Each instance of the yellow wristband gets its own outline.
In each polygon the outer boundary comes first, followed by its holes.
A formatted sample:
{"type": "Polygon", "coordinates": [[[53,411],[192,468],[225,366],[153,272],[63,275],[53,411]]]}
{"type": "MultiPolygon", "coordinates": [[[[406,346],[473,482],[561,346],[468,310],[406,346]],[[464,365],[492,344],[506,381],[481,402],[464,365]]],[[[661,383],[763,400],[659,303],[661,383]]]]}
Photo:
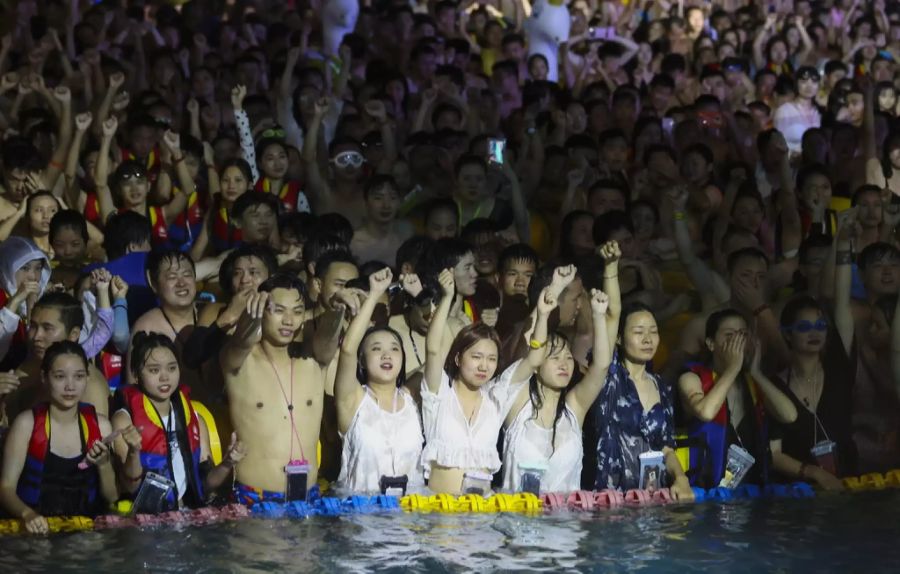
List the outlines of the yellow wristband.
{"type": "Polygon", "coordinates": [[[541,342],[537,340],[532,338],[529,342],[529,345],[531,349],[538,350],[542,348],[546,345],[546,342],[541,342]]]}
{"type": "Polygon", "coordinates": [[[674,214],[674,219],[678,221],[684,220],[686,217],[685,213],[680,211],[676,211],[674,214]]]}

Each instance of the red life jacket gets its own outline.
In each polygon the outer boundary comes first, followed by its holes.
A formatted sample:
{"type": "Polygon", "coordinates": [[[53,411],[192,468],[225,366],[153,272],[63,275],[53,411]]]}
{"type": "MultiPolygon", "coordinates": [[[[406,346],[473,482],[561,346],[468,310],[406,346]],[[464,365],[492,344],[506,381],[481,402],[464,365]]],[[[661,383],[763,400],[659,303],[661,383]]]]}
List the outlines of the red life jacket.
{"type": "MultiPolygon", "coordinates": [[[[297,211],[298,198],[302,191],[300,182],[295,180],[288,180],[278,192],[277,195],[285,212],[293,212],[297,211]]],[[[255,191],[267,193],[274,193],[271,187],[271,181],[265,177],[261,177],[254,186],[255,191]]]]}
{"type": "Polygon", "coordinates": [[[91,223],[102,227],[102,216],[100,208],[98,196],[95,192],[88,192],[86,195],[86,199],[84,207],[83,214],[86,220],[91,223]]]}
{"type": "MultiPolygon", "coordinates": [[[[122,355],[105,350],[102,350],[98,356],[98,366],[104,377],[108,382],[110,389],[114,391],[121,385],[121,373],[123,365],[123,359],[122,355]]],[[[111,344],[106,348],[112,348],[111,344]]]]}
{"type": "MultiPolygon", "coordinates": [[[[154,246],[158,246],[167,244],[169,238],[167,225],[162,207],[147,205],[147,217],[149,218],[151,225],[152,242],[154,246]]],[[[126,208],[122,208],[117,211],[123,213],[130,210],[126,208]]]]}
{"type": "MultiPolygon", "coordinates": [[[[203,219],[206,208],[205,203],[202,199],[200,194],[195,189],[188,197],[188,201],[185,210],[180,213],[175,220],[169,227],[168,232],[172,243],[177,246],[181,246],[193,243],[194,239],[202,227],[203,219]]],[[[174,188],[172,193],[182,193],[178,188],[174,188]]]]}
{"type": "MultiPolygon", "coordinates": [[[[142,443],[140,457],[143,470],[165,476],[174,482],[168,438],[162,420],[148,397],[135,385],[122,385],[119,390],[121,403],[130,414],[133,425],[141,430],[142,443]]],[[[199,469],[201,450],[199,417],[191,405],[188,387],[181,385],[171,399],[171,414],[177,417],[175,427],[188,481],[188,492],[182,494],[183,500],[189,507],[197,507],[202,505],[204,499],[199,469]]],[[[169,502],[173,508],[177,502],[173,495],[169,502]]]]}
{"type": "Polygon", "coordinates": [[[233,248],[239,246],[242,240],[242,234],[241,230],[236,228],[230,221],[230,216],[226,207],[220,207],[212,214],[211,239],[214,249],[217,254],[233,248]]]}
{"type": "MultiPolygon", "coordinates": [[[[30,439],[24,467],[17,486],[17,494],[22,501],[33,508],[39,506],[41,495],[41,488],[46,457],[50,450],[50,430],[49,403],[43,402],[32,408],[34,423],[30,439]]],[[[96,412],[93,405],[86,403],[79,403],[78,407],[81,430],[83,454],[87,452],[95,441],[102,439],[96,412]]],[[[96,499],[98,492],[96,476],[96,469],[88,469],[93,471],[93,479],[88,481],[88,502],[92,504],[96,499]]]]}
{"type": "MultiPolygon", "coordinates": [[[[688,426],[688,436],[701,438],[705,441],[706,449],[690,448],[690,471],[689,476],[692,485],[701,484],[706,488],[717,486],[724,474],[728,445],[727,440],[729,421],[728,416],[727,401],[725,401],[711,422],[703,422],[691,417],[688,426]],[[706,466],[706,472],[694,472],[696,468],[702,470],[706,466]]],[[[750,391],[750,396],[753,404],[752,413],[754,417],[760,447],[767,448],[768,440],[765,412],[760,390],[752,378],[747,377],[746,381],[750,391]]],[[[704,395],[709,394],[716,382],[715,372],[704,365],[697,364],[690,367],[691,371],[699,377],[704,395]]],[[[768,457],[760,457],[755,453],[750,453],[757,458],[756,464],[762,465],[762,477],[768,476],[768,457]]]]}

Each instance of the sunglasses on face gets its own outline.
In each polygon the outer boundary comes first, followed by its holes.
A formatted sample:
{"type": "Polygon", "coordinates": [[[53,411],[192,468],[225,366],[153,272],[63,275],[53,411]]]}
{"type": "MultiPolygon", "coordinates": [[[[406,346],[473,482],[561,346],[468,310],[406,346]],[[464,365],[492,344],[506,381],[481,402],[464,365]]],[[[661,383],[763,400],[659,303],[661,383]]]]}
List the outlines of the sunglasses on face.
{"type": "Polygon", "coordinates": [[[820,332],[825,332],[828,328],[828,323],[824,319],[820,319],[814,322],[804,320],[796,322],[793,326],[790,327],[790,330],[797,333],[807,333],[814,330],[820,332]]]}
{"type": "Polygon", "coordinates": [[[343,152],[336,155],[332,160],[332,161],[337,167],[344,168],[351,166],[357,168],[363,165],[364,157],[359,152],[351,151],[343,152]]]}
{"type": "Polygon", "coordinates": [[[141,180],[146,179],[145,173],[141,172],[130,172],[122,174],[121,179],[122,181],[141,180]]]}

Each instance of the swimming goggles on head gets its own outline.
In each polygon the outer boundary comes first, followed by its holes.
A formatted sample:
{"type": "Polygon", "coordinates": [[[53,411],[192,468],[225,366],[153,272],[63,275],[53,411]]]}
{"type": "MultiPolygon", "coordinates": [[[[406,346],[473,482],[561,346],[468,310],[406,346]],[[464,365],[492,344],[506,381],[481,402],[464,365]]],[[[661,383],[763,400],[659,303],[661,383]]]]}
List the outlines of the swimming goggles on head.
{"type": "Polygon", "coordinates": [[[364,157],[359,152],[353,151],[346,151],[337,154],[331,161],[339,168],[353,167],[358,168],[365,162],[364,157]]]}
{"type": "Polygon", "coordinates": [[[814,322],[803,320],[795,323],[788,329],[798,333],[807,333],[813,330],[821,332],[827,331],[828,327],[827,321],[823,319],[820,319],[814,322]]]}

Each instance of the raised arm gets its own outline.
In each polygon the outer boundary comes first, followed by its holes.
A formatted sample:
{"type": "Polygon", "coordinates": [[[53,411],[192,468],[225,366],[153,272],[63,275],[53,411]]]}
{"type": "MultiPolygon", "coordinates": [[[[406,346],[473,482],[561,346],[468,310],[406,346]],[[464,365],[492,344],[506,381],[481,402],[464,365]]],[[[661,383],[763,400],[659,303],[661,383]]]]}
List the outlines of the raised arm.
{"type": "MultiPolygon", "coordinates": [[[[622,309],[622,304],[620,286],[618,278],[619,264],[621,257],[621,251],[616,241],[610,241],[600,247],[599,253],[604,262],[603,290],[608,299],[608,308],[604,315],[605,326],[607,335],[605,340],[611,357],[615,345],[618,332],[618,326],[622,309]]],[[[593,355],[597,356],[596,346],[593,355]]],[[[595,340],[597,335],[595,325],[595,340]]]]}
{"type": "Polygon", "coordinates": [[[691,282],[701,295],[704,303],[704,309],[712,308],[730,298],[730,292],[728,287],[706,263],[696,256],[687,223],[686,207],[689,195],[685,188],[676,188],[670,194],[674,207],[674,236],[677,252],[691,282]]]}
{"type": "Polygon", "coordinates": [[[243,101],[247,94],[246,86],[241,85],[236,85],[231,92],[231,99],[236,126],[238,131],[242,156],[247,161],[250,166],[254,185],[260,176],[257,164],[257,160],[249,118],[246,112],[242,107],[243,101]]]}
{"type": "Polygon", "coordinates": [[[898,398],[900,398],[900,296],[898,300],[894,313],[891,329],[891,366],[895,390],[898,398]]]}
{"type": "Polygon", "coordinates": [[[753,52],[754,62],[756,69],[764,69],[767,63],[767,59],[764,51],[766,42],[770,33],[774,31],[777,18],[776,14],[769,14],[766,18],[766,23],[759,31],[753,41],[753,52]]]}
{"type": "Polygon", "coordinates": [[[96,185],[101,214],[101,221],[105,223],[112,214],[116,211],[108,181],[110,166],[110,148],[118,126],[118,121],[114,115],[103,122],[102,128],[102,138],[96,168],[96,185]]]}
{"type": "Polygon", "coordinates": [[[54,190],[60,175],[64,169],[64,162],[67,157],[73,134],[72,106],[70,89],[65,86],[57,86],[52,92],[53,99],[59,102],[61,106],[56,146],[46,168],[43,173],[44,180],[50,190],[54,190]]]}
{"type": "Polygon", "coordinates": [[[800,49],[796,57],[797,67],[805,65],[814,49],[814,44],[808,33],[803,21],[803,16],[797,15],[795,18],[795,25],[800,35],[802,47],[800,49]]]}
{"type": "Polygon", "coordinates": [[[233,334],[229,337],[220,352],[219,359],[223,372],[233,374],[238,373],[249,355],[254,345],[261,340],[262,319],[268,303],[268,293],[261,293],[257,292],[250,295],[247,301],[247,307],[238,321],[233,334]]]}
{"type": "Polygon", "coordinates": [[[530,219],[518,178],[507,153],[502,166],[502,172],[509,181],[511,189],[510,197],[514,218],[514,222],[518,238],[521,243],[529,244],[531,239],[530,235],[530,219]]]}
{"type": "Polygon", "coordinates": [[[110,112],[117,94],[124,84],[125,80],[125,75],[120,72],[116,72],[110,75],[108,87],[96,111],[96,120],[94,124],[95,135],[102,136],[102,128],[103,124],[110,115],[110,112]]]}
{"type": "MultiPolygon", "coordinates": [[[[835,326],[845,350],[849,355],[853,344],[855,325],[851,307],[852,259],[852,246],[851,239],[858,228],[856,217],[856,208],[842,212],[839,216],[837,234],[832,249],[832,255],[834,279],[834,304],[835,326]]],[[[825,273],[829,271],[826,265],[825,273]]]]}
{"type": "Polygon", "coordinates": [[[163,136],[163,143],[170,152],[180,187],[181,185],[180,193],[173,193],[168,202],[163,207],[163,212],[167,222],[172,222],[184,211],[188,203],[188,197],[194,190],[194,182],[185,163],[184,151],[180,148],[180,135],[168,129],[163,136]]]}
{"type": "Polygon", "coordinates": [[[601,391],[606,380],[608,369],[612,359],[612,352],[607,327],[609,321],[610,299],[604,292],[597,290],[592,290],[590,303],[593,323],[593,341],[592,362],[584,378],[577,384],[569,395],[573,409],[582,423],[588,411],[601,391]]]}
{"type": "Polygon", "coordinates": [[[764,404],[767,415],[771,416],[773,420],[783,424],[791,424],[797,419],[797,410],[792,400],[776,386],[769,379],[763,372],[760,366],[762,351],[761,346],[757,340],[754,346],[750,370],[750,374],[752,378],[763,393],[764,404]]]}
{"type": "Polygon", "coordinates": [[[323,119],[329,108],[330,102],[328,98],[321,98],[315,102],[314,114],[304,138],[302,153],[305,167],[308,188],[315,201],[320,202],[330,195],[330,188],[320,169],[317,156],[318,152],[319,132],[321,128],[323,119]]]}
{"type": "Polygon", "coordinates": [[[679,378],[678,385],[685,411],[693,417],[703,422],[708,422],[713,420],[726,401],[728,392],[741,375],[748,336],[744,333],[736,334],[725,344],[724,353],[726,366],[723,373],[718,373],[714,387],[707,393],[703,392],[700,378],[692,372],[685,373],[679,378]]]}
{"type": "Polygon", "coordinates": [[[379,299],[387,290],[394,276],[388,267],[369,276],[369,293],[351,322],[344,337],[342,344],[335,382],[334,392],[338,417],[338,426],[341,432],[346,432],[365,394],[365,389],[357,379],[357,370],[359,349],[370,323],[372,315],[379,299]]]}
{"type": "Polygon", "coordinates": [[[86,133],[90,127],[92,122],[92,114],[88,111],[75,116],[75,123],[76,131],[72,142],[69,148],[64,172],[66,185],[65,190],[66,200],[70,208],[81,211],[81,191],[77,181],[77,173],[81,148],[86,133]]]}
{"type": "Polygon", "coordinates": [[[377,123],[382,138],[383,150],[383,157],[380,163],[375,167],[378,173],[383,174],[390,174],[393,167],[397,159],[397,149],[394,128],[387,115],[387,111],[383,102],[376,99],[367,101],[364,107],[365,112],[377,123]]]}
{"type": "Polygon", "coordinates": [[[433,315],[426,337],[426,357],[424,375],[425,381],[430,391],[435,394],[439,391],[447,352],[444,348],[443,340],[449,313],[455,297],[455,283],[452,269],[445,269],[440,273],[439,280],[442,291],[442,297],[433,315]]]}

